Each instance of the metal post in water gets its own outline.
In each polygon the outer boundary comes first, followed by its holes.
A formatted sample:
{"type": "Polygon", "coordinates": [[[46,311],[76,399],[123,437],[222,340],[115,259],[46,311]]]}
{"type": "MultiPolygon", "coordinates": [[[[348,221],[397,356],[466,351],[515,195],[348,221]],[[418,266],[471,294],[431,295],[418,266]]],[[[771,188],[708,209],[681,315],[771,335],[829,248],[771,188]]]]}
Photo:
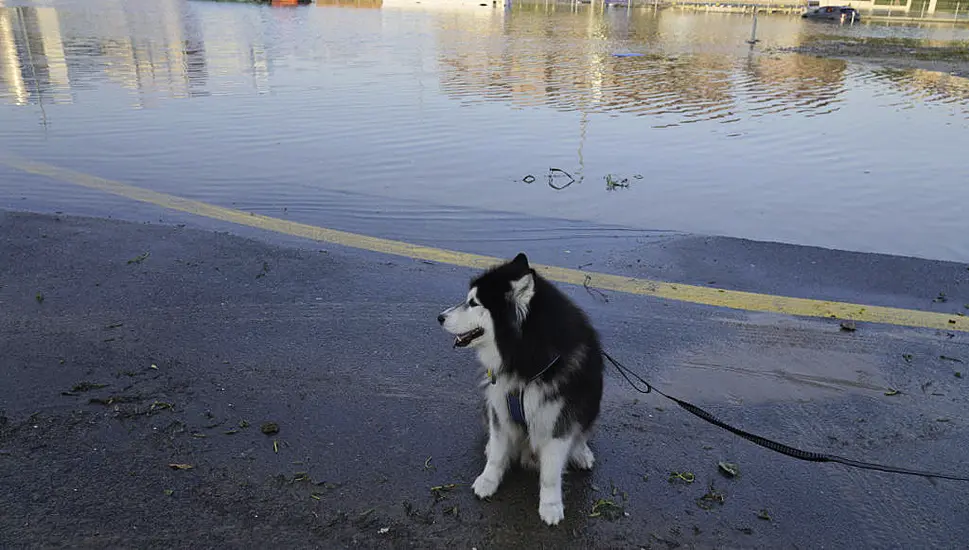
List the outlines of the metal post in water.
{"type": "Polygon", "coordinates": [[[756,6],[753,10],[754,15],[753,20],[751,36],[747,43],[752,45],[757,43],[759,41],[756,37],[757,23],[757,11],[756,6]]]}

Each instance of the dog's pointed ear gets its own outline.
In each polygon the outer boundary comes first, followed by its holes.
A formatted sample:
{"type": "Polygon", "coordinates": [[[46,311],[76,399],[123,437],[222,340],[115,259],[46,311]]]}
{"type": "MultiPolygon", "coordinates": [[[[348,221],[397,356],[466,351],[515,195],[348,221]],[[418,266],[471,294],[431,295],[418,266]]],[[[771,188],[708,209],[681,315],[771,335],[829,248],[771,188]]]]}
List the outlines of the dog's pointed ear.
{"type": "Polygon", "coordinates": [[[527,273],[518,279],[511,282],[511,290],[512,298],[520,310],[526,309],[535,293],[535,283],[533,274],[530,269],[527,273]]]}
{"type": "Polygon", "coordinates": [[[527,257],[524,253],[520,252],[515,257],[512,262],[515,265],[520,267],[525,270],[529,269],[529,265],[527,257]]]}

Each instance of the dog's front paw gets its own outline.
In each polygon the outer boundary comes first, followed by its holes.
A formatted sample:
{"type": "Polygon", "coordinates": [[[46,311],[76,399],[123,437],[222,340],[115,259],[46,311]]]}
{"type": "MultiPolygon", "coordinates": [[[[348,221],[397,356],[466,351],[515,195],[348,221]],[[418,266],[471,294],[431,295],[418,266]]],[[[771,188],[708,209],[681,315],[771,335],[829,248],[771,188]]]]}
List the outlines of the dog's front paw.
{"type": "Polygon", "coordinates": [[[564,504],[560,501],[558,502],[544,502],[540,504],[539,513],[543,521],[550,526],[558,525],[564,518],[564,504]]]}
{"type": "Polygon", "coordinates": [[[497,480],[485,476],[485,474],[480,474],[472,484],[472,488],[476,496],[482,499],[492,496],[497,490],[499,483],[497,480]]]}

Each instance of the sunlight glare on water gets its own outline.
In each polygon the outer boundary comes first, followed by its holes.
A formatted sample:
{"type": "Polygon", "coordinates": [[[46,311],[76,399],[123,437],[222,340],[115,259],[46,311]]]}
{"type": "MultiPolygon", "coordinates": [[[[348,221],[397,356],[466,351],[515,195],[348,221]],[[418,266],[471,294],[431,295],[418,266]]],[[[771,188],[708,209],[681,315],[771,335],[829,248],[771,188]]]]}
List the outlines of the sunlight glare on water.
{"type": "MultiPolygon", "coordinates": [[[[886,36],[896,27],[823,25],[781,15],[759,17],[757,47],[750,48],[751,16],[650,9],[594,9],[551,3],[479,6],[477,2],[330,0],[295,8],[209,1],[22,0],[0,2],[0,151],[169,193],[331,227],[395,238],[401,228],[447,222],[449,240],[505,240],[519,219],[538,219],[533,238],[554,238],[585,228],[682,231],[955,260],[969,257],[965,148],[969,118],[969,80],[926,70],[902,70],[779,52],[821,35],[886,36]],[[547,184],[550,167],[561,171],[547,184]]],[[[102,197],[23,179],[0,171],[0,206],[20,208],[22,198],[52,209],[110,214],[102,197]]],[[[900,36],[942,40],[969,40],[965,28],[897,28],[900,36]]]]}

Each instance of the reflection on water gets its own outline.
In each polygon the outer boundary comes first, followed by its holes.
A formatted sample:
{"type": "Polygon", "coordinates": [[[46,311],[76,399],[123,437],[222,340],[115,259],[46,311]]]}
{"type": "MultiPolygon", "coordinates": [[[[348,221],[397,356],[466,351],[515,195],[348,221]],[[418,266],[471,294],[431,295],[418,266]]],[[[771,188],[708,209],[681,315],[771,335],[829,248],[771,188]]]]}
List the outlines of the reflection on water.
{"type": "MultiPolygon", "coordinates": [[[[812,115],[835,112],[845,88],[846,63],[839,60],[794,56],[729,55],[743,52],[747,29],[742,17],[723,15],[712,19],[683,13],[608,13],[601,17],[575,17],[572,13],[548,12],[548,5],[534,5],[536,13],[491,10],[442,18],[437,29],[441,89],[449,96],[467,102],[498,100],[521,106],[546,106],[563,110],[630,113],[641,116],[677,114],[679,123],[713,120],[730,123],[738,118],[791,111],[812,115]],[[616,54],[636,53],[635,58],[616,54]]],[[[136,104],[142,106],[153,97],[183,98],[230,92],[240,78],[262,93],[270,90],[274,56],[286,57],[294,53],[268,48],[265,29],[252,28],[251,13],[223,14],[203,27],[193,5],[179,0],[155,1],[150,10],[134,2],[102,0],[96,10],[20,7],[0,8],[1,99],[14,104],[72,102],[72,90],[96,88],[100,80],[111,81],[133,91],[136,104]],[[228,77],[212,87],[209,74],[228,77]]],[[[923,71],[875,71],[871,75],[926,101],[969,104],[967,80],[923,71]]],[[[792,18],[779,18],[760,38],[775,45],[797,45],[804,28],[792,18]]],[[[317,5],[377,9],[386,4],[381,0],[320,0],[317,5]]]]}
{"type": "MultiPolygon", "coordinates": [[[[302,9],[187,0],[62,0],[54,4],[23,0],[0,8],[0,149],[195,197],[265,209],[285,201],[307,205],[306,219],[335,205],[332,193],[353,193],[428,206],[413,210],[414,223],[435,214],[431,205],[494,210],[640,228],[684,230],[857,249],[946,257],[969,254],[965,244],[952,237],[968,228],[954,205],[963,195],[964,169],[946,149],[953,137],[929,153],[904,158],[885,155],[898,142],[928,143],[954,121],[961,132],[969,118],[969,80],[941,73],[879,69],[838,60],[763,53],[768,47],[797,45],[826,33],[886,35],[886,27],[834,27],[808,24],[795,17],[761,17],[756,48],[748,46],[751,18],[739,15],[643,10],[597,10],[552,3],[483,6],[470,1],[323,0],[302,9]],[[522,184],[519,178],[552,165],[585,178],[559,194],[522,184]],[[604,174],[623,171],[647,176],[628,189],[606,195],[598,181],[604,174]],[[929,175],[934,195],[914,192],[909,182],[929,175]],[[916,229],[899,230],[893,212],[902,212],[916,229]],[[883,168],[878,178],[858,179],[873,168],[883,168]],[[808,162],[812,155],[828,155],[832,163],[808,162]]],[[[967,39],[969,30],[922,29],[924,39],[967,39]]],[[[347,200],[344,210],[363,208],[347,200]]]]}

